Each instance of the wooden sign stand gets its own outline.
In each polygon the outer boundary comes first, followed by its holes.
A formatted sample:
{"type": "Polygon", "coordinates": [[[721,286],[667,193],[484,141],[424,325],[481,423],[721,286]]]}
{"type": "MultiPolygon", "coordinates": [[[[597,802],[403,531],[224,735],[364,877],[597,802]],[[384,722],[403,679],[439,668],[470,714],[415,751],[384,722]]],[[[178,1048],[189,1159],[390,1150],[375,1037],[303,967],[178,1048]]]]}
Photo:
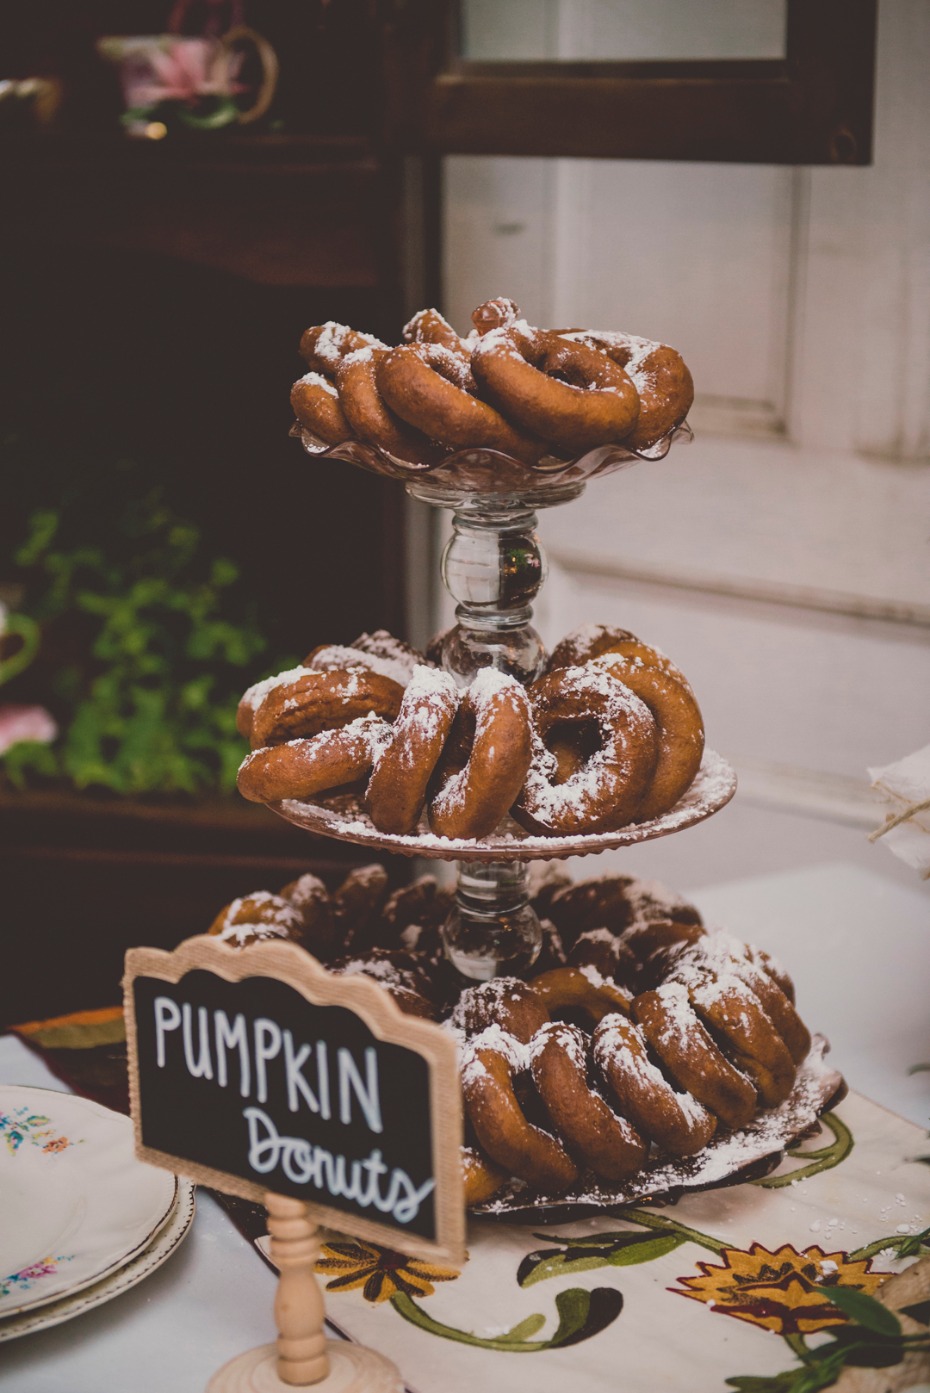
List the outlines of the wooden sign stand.
{"type": "Polygon", "coordinates": [[[185,941],[173,953],[135,948],[127,954],[124,987],[131,1101],[138,1157],[233,1194],[262,1202],[268,1210],[272,1260],[280,1273],[274,1307],[278,1341],[248,1351],[218,1370],[207,1393],[285,1393],[294,1387],[313,1387],[323,1393],[404,1393],[400,1373],[388,1359],[357,1344],[325,1338],[323,1297],[315,1275],[322,1222],[372,1242],[452,1263],[464,1260],[464,1194],[459,1158],[463,1121],[454,1040],[435,1024],[403,1014],[387,993],[369,978],[331,975],[304,950],[286,942],[262,943],[241,951],[208,936],[185,941]]]}
{"type": "Polygon", "coordinates": [[[324,1332],[324,1302],[314,1270],[321,1244],[319,1228],[309,1216],[308,1206],[301,1201],[268,1193],[265,1198],[271,1238],[271,1256],[280,1273],[274,1308],[278,1332],[277,1342],[249,1350],[222,1367],[208,1384],[207,1393],[287,1393],[291,1388],[312,1385],[322,1393],[403,1393],[402,1377],[393,1363],[374,1351],[345,1341],[326,1339],[324,1332]]]}

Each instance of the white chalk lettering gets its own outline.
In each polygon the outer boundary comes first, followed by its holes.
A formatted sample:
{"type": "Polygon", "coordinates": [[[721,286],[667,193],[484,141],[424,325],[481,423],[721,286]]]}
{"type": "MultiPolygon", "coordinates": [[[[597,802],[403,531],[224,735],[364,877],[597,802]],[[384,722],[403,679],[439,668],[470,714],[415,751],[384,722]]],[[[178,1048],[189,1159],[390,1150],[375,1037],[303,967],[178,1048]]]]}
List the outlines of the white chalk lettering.
{"type": "Polygon", "coordinates": [[[433,1177],[417,1186],[405,1171],[396,1168],[390,1172],[386,1194],[381,1191],[380,1178],[389,1173],[380,1151],[375,1148],[366,1159],[349,1161],[344,1155],[335,1155],[304,1138],[280,1136],[273,1120],[259,1107],[247,1107],[243,1112],[248,1132],[248,1164],[257,1174],[268,1175],[278,1167],[293,1184],[310,1185],[333,1197],[351,1200],[361,1208],[374,1207],[383,1213],[391,1215],[396,1223],[407,1226],[416,1218],[423,1202],[436,1186],[433,1177]],[[362,1174],[367,1172],[367,1185],[362,1174]]]}
{"type": "Polygon", "coordinates": [[[292,1034],[288,1029],[283,1032],[285,1076],[289,1111],[297,1112],[299,1108],[299,1097],[302,1097],[312,1112],[317,1113],[321,1110],[319,1101],[310,1088],[302,1072],[303,1065],[312,1053],[312,1046],[304,1043],[296,1054],[292,1034]]]}
{"type": "Polygon", "coordinates": [[[185,1064],[191,1076],[195,1078],[203,1077],[207,1079],[213,1079],[212,1064],[209,1045],[208,1022],[208,1012],[206,1007],[198,1007],[197,1014],[198,1050],[196,1057],[192,1035],[192,1024],[193,1012],[189,1003],[184,1003],[182,1010],[182,1032],[185,1064]]]}
{"type": "Polygon", "coordinates": [[[176,1003],[170,998],[163,996],[158,996],[154,1002],[156,1041],[156,1055],[157,1067],[164,1069],[166,1062],[165,1038],[167,1031],[177,1029],[181,1020],[181,1013],[176,1003]]]}
{"type": "Polygon", "coordinates": [[[280,1053],[282,1044],[282,1033],[280,1027],[273,1021],[267,1018],[259,1018],[254,1023],[254,1042],[256,1093],[259,1102],[266,1103],[268,1096],[268,1087],[266,1065],[280,1053]]]}
{"type": "Polygon", "coordinates": [[[218,1086],[226,1088],[228,1079],[226,1050],[239,1049],[239,1091],[241,1097],[248,1098],[250,1091],[250,1060],[245,1018],[242,1013],[237,1013],[231,1024],[224,1010],[217,1010],[214,1015],[215,1037],[216,1074],[218,1086]]]}
{"type": "Polygon", "coordinates": [[[376,1051],[371,1046],[365,1049],[365,1061],[366,1079],[362,1079],[355,1061],[348,1049],[340,1048],[337,1053],[337,1065],[339,1081],[340,1121],[345,1125],[350,1125],[352,1120],[351,1092],[355,1094],[368,1126],[373,1132],[381,1133],[383,1129],[380,1108],[380,1100],[376,1051]]]}
{"type": "Polygon", "coordinates": [[[325,1120],[330,1120],[331,1114],[328,1047],[325,1041],[317,1041],[316,1046],[317,1070],[317,1078],[320,1108],[320,1115],[325,1120]]]}

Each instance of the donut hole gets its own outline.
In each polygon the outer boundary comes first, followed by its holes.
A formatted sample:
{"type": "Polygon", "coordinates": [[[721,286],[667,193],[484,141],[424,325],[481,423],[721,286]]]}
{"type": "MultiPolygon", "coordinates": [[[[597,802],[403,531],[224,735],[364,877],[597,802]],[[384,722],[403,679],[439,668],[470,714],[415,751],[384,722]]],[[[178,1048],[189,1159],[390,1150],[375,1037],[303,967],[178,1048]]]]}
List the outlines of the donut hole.
{"type": "Polygon", "coordinates": [[[544,743],[557,764],[552,781],[556,786],[563,784],[580,771],[603,747],[602,731],[597,721],[592,718],[561,719],[554,722],[544,737],[544,743]]]}

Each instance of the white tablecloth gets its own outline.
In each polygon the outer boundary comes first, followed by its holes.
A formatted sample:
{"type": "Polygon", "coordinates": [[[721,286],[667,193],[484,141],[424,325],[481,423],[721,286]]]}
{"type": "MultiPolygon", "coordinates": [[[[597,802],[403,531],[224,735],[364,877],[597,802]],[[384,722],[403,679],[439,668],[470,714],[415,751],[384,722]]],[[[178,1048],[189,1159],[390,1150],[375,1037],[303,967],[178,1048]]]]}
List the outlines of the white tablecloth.
{"type": "MultiPolygon", "coordinates": [[[[915,1063],[930,1060],[930,1015],[927,1004],[930,975],[930,893],[917,886],[911,890],[873,874],[840,864],[706,888],[694,896],[709,922],[776,952],[796,981],[801,1012],[810,1025],[832,1039],[832,1057],[853,1088],[924,1127],[930,1115],[930,1073],[907,1074],[915,1063]]],[[[212,1373],[236,1353],[273,1338],[274,1278],[213,1201],[201,1194],[197,1217],[188,1239],[166,1265],[127,1294],[72,1321],[0,1345],[0,1389],[14,1393],[96,1393],[103,1388],[131,1393],[200,1393],[212,1373]]],[[[11,1036],[0,1038],[1,1082],[60,1087],[41,1063],[11,1036]]],[[[449,1362],[469,1359],[469,1350],[443,1341],[449,1362]]],[[[501,1380],[513,1378],[511,1355],[501,1355],[501,1380]]],[[[438,1388],[418,1388],[418,1393],[444,1393],[438,1388]]]]}

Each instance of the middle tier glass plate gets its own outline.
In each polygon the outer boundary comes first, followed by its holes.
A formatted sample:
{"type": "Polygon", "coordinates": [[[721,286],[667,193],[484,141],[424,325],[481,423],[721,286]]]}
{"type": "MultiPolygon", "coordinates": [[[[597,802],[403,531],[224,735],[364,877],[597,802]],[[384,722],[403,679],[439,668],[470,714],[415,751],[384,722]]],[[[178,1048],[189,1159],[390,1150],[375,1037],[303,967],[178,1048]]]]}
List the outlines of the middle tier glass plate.
{"type": "Polygon", "coordinates": [[[705,749],[701,766],[689,790],[669,812],[644,823],[632,823],[616,831],[564,837],[545,837],[530,833],[511,818],[507,818],[493,834],[479,840],[443,838],[430,831],[424,816],[419,832],[404,836],[383,833],[374,826],[364,807],[363,796],[356,792],[335,793],[311,802],[289,799],[268,805],[275,813],[310,832],[404,855],[440,859],[466,861],[550,859],[591,854],[668,835],[703,821],[726,805],[736,792],[736,774],[727,761],[713,750],[705,749]]]}

